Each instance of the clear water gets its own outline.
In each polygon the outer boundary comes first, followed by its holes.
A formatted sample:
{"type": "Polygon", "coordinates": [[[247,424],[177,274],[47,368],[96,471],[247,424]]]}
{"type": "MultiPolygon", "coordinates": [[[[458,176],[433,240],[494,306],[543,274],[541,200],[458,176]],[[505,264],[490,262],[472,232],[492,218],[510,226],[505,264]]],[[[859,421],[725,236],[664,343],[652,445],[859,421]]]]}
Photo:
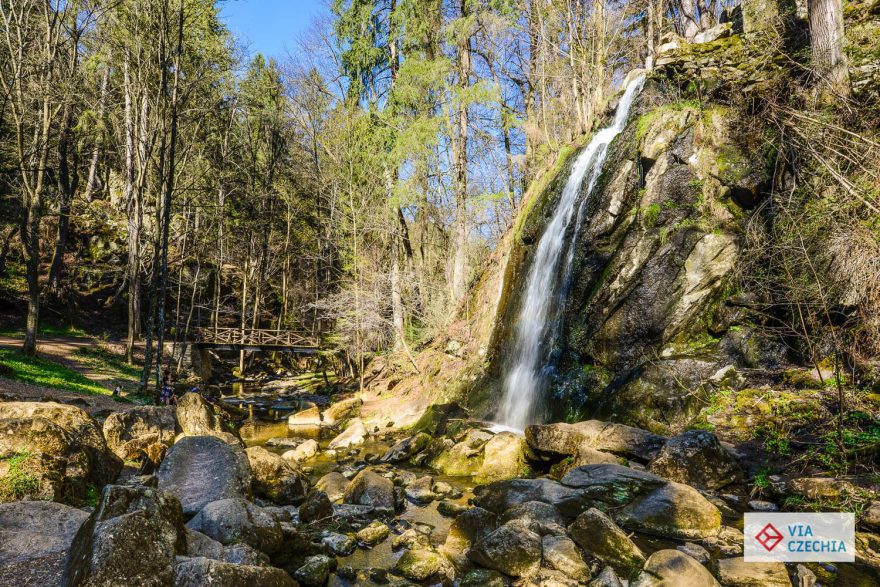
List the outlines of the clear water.
{"type": "Polygon", "coordinates": [[[504,395],[496,417],[497,422],[508,429],[521,431],[536,420],[546,380],[545,368],[550,364],[549,350],[553,347],[558,332],[559,316],[564,296],[564,291],[573,255],[573,246],[580,228],[582,212],[600,174],[611,142],[624,128],[633,102],[644,84],[644,75],[632,79],[626,87],[611,125],[598,131],[576,160],[553,215],[546,227],[535,252],[528,278],[524,300],[516,326],[512,360],[504,381],[504,395]],[[566,239],[572,220],[576,218],[573,234],[566,239]],[[586,178],[588,182],[585,191],[582,184],[586,178]]]}

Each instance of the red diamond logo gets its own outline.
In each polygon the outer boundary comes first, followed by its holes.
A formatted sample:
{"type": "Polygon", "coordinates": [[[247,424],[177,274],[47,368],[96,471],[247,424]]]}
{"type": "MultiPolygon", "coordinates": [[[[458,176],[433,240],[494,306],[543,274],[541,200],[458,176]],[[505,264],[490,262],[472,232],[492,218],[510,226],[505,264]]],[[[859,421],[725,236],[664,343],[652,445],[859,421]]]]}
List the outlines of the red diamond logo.
{"type": "Polygon", "coordinates": [[[770,553],[783,539],[783,536],[772,524],[768,523],[755,537],[758,542],[770,553]]]}

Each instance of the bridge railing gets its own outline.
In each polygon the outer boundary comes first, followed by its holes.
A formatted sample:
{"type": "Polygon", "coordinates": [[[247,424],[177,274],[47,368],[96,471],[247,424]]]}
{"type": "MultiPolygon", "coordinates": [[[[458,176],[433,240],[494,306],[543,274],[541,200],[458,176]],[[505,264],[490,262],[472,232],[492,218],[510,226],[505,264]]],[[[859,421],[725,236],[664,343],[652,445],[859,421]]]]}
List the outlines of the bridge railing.
{"type": "Polygon", "coordinates": [[[317,339],[306,334],[287,330],[255,329],[227,328],[204,328],[196,331],[197,342],[210,344],[233,345],[272,346],[319,348],[317,339]]]}

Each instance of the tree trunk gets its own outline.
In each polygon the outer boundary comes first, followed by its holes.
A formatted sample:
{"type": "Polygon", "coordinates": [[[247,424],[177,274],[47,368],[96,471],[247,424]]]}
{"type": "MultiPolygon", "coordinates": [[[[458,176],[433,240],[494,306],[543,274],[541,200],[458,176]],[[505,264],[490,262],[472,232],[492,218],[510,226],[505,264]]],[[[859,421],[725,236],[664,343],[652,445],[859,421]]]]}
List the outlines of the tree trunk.
{"type": "Polygon", "coordinates": [[[60,198],[59,205],[59,214],[55,247],[49,274],[49,289],[56,294],[60,291],[61,279],[64,268],[64,260],[69,234],[71,204],[79,183],[78,164],[76,149],[72,144],[73,115],[70,109],[70,105],[65,105],[65,109],[58,146],[58,176],[57,180],[60,198]]]}
{"type": "Polygon", "coordinates": [[[844,96],[849,95],[850,91],[847,58],[843,51],[845,40],[841,0],[808,0],[810,38],[814,65],[818,74],[822,77],[824,83],[833,91],[844,96]]]}
{"type": "MultiPolygon", "coordinates": [[[[467,252],[468,238],[467,215],[467,200],[468,186],[467,179],[468,105],[464,96],[470,84],[471,62],[470,32],[460,32],[461,37],[458,41],[458,55],[460,104],[458,110],[454,169],[455,167],[455,216],[453,228],[453,258],[451,286],[452,303],[455,304],[464,297],[466,289],[469,270],[467,252]]],[[[462,18],[468,18],[468,0],[462,0],[460,7],[462,18]]]]}

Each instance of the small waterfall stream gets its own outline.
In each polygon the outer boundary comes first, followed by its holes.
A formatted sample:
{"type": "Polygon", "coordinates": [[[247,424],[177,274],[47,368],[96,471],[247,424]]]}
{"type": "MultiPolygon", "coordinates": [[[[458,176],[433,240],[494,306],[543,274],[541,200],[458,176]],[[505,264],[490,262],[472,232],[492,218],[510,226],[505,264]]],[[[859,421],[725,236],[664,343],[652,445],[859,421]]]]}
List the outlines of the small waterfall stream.
{"type": "Polygon", "coordinates": [[[630,80],[620,101],[612,124],[598,131],[576,160],[553,215],[546,227],[533,257],[524,299],[515,329],[515,343],[512,360],[504,381],[504,396],[495,420],[504,428],[521,431],[536,418],[546,379],[545,373],[550,361],[549,354],[559,330],[559,317],[564,301],[568,277],[584,208],[601,173],[610,143],[623,129],[626,124],[633,101],[643,86],[645,76],[641,75],[630,80]],[[577,218],[566,248],[566,237],[573,216],[577,218]],[[584,180],[588,176],[588,183],[583,198],[579,198],[584,180]]]}

